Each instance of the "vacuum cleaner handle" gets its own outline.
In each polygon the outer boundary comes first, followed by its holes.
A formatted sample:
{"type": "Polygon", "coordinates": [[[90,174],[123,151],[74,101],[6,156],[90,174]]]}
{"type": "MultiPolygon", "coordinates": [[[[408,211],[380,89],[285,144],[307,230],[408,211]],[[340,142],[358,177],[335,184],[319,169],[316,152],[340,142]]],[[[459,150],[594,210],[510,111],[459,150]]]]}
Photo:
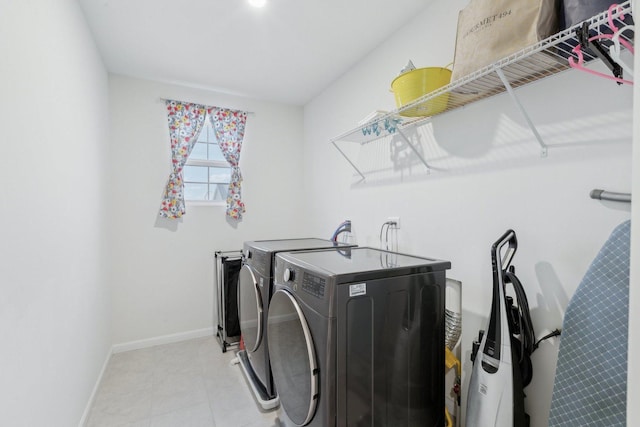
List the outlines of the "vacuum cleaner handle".
{"type": "Polygon", "coordinates": [[[502,336],[503,328],[509,327],[507,324],[503,325],[503,320],[501,314],[502,306],[507,302],[503,301],[504,295],[504,275],[505,271],[509,266],[517,248],[517,240],[514,230],[508,230],[492,245],[491,250],[493,281],[493,297],[488,327],[485,334],[485,341],[481,343],[482,351],[488,358],[482,358],[482,369],[490,374],[496,373],[498,369],[497,363],[501,360],[502,344],[503,337],[502,336]],[[500,255],[503,248],[508,245],[504,258],[501,260],[500,255]]]}
{"type": "Polygon", "coordinates": [[[492,266],[495,273],[499,270],[507,271],[513,258],[517,249],[517,238],[514,230],[509,229],[493,244],[491,250],[492,266]],[[508,244],[508,247],[502,260],[499,259],[502,248],[508,244]]]}

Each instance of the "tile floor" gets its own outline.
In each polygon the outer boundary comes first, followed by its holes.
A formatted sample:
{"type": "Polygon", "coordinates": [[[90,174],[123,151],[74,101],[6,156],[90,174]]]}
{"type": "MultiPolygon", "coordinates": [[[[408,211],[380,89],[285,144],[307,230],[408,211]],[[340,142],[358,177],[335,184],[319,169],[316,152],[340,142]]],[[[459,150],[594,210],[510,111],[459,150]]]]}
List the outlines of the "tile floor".
{"type": "Polygon", "coordinates": [[[215,337],[207,337],[171,344],[114,354],[106,369],[85,427],[281,427],[277,411],[262,412],[254,400],[238,365],[229,365],[235,354],[233,349],[223,353],[215,337]]]}

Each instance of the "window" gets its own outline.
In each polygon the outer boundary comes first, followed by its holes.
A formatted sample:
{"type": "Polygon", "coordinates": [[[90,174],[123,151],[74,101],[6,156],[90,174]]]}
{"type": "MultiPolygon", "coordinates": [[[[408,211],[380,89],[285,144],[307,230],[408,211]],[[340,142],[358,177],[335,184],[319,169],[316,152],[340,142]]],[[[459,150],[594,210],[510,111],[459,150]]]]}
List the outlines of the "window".
{"type": "Polygon", "coordinates": [[[231,169],[222,152],[217,142],[211,121],[207,115],[204,126],[184,167],[184,193],[186,201],[226,202],[231,173],[231,169]]]}

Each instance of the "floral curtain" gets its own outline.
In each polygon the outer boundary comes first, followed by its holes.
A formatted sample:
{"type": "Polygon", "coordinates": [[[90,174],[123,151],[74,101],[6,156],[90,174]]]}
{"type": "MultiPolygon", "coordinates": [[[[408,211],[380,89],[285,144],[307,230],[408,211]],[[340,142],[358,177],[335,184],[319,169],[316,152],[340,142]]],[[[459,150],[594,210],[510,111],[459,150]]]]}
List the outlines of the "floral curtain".
{"type": "Polygon", "coordinates": [[[242,175],[239,167],[240,153],[244,135],[247,116],[247,112],[226,109],[216,107],[212,107],[209,111],[210,119],[215,132],[218,143],[226,160],[231,166],[231,178],[227,198],[227,206],[226,215],[234,219],[238,220],[242,219],[242,215],[245,211],[245,206],[241,199],[241,195],[242,175]]]}
{"type": "Polygon", "coordinates": [[[172,168],[162,200],[159,215],[166,218],[175,219],[182,217],[185,212],[183,172],[183,168],[202,129],[206,119],[207,107],[202,105],[166,100],[168,122],[170,134],[172,161],[172,168]]]}

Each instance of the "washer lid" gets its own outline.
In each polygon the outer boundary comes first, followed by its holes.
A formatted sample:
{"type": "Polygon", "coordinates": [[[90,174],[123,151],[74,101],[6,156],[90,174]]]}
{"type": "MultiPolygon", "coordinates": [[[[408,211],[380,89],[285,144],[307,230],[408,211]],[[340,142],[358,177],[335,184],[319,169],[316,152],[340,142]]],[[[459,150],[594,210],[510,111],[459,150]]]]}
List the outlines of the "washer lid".
{"type": "MultiPolygon", "coordinates": [[[[332,250],[304,251],[279,254],[278,257],[292,264],[325,276],[336,276],[338,283],[352,280],[354,276],[385,277],[445,270],[451,267],[451,262],[414,256],[371,248],[361,247],[355,247],[342,250],[332,250]]],[[[362,277],[356,280],[361,280],[366,277],[362,277]]]]}

